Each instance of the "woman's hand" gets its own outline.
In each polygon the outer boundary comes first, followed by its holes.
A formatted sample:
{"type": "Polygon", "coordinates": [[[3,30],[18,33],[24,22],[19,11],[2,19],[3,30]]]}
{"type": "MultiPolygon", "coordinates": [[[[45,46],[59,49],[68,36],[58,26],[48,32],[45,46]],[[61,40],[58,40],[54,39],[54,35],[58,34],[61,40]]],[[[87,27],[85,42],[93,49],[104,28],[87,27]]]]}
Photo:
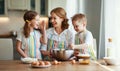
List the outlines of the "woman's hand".
{"type": "Polygon", "coordinates": [[[51,57],[51,53],[48,51],[41,51],[41,53],[45,56],[47,56],[51,57]]]}

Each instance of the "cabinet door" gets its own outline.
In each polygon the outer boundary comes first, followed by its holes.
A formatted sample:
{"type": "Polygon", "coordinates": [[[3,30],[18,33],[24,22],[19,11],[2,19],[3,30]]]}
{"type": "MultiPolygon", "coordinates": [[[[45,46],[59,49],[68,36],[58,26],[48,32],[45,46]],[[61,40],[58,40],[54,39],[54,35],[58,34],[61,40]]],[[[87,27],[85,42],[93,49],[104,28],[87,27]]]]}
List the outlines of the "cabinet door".
{"type": "Polygon", "coordinates": [[[67,2],[66,4],[67,0],[48,0],[48,15],[50,15],[50,11],[55,8],[57,7],[61,7],[65,9],[66,9],[66,6],[67,2]]]}
{"type": "Polygon", "coordinates": [[[30,0],[8,0],[8,9],[12,9],[21,10],[30,10],[30,0]]]}
{"type": "Polygon", "coordinates": [[[13,43],[11,38],[6,39],[8,38],[0,38],[0,60],[13,60],[13,43]]]}

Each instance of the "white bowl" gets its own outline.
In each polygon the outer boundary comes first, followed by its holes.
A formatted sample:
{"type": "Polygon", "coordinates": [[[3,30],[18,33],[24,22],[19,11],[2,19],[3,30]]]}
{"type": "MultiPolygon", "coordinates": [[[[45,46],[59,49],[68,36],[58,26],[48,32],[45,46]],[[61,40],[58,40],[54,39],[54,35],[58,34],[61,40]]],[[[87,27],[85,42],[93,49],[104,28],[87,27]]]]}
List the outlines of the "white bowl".
{"type": "Polygon", "coordinates": [[[109,65],[119,65],[120,64],[119,59],[109,57],[105,57],[103,58],[105,62],[109,65]]]}
{"type": "Polygon", "coordinates": [[[24,63],[31,63],[35,61],[39,61],[38,60],[37,58],[32,58],[26,57],[28,58],[21,58],[21,61],[24,63]]]}

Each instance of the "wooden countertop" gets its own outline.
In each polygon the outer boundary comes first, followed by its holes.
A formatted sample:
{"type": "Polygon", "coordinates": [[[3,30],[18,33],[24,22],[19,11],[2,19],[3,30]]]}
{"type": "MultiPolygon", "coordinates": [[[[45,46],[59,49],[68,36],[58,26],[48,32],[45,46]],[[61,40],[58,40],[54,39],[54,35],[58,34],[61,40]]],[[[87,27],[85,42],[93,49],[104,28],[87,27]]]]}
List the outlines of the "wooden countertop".
{"type": "Polygon", "coordinates": [[[71,64],[69,61],[65,62],[60,63],[62,64],[57,65],[53,65],[47,68],[33,68],[29,65],[31,64],[23,64],[21,61],[17,60],[0,60],[0,71],[110,71],[106,69],[107,68],[102,67],[98,64],[96,64],[95,62],[91,62],[89,65],[82,65],[78,63],[74,64],[71,64]]]}
{"type": "Polygon", "coordinates": [[[106,65],[104,60],[102,59],[99,60],[95,63],[102,67],[110,71],[120,71],[120,65],[106,65]]]}

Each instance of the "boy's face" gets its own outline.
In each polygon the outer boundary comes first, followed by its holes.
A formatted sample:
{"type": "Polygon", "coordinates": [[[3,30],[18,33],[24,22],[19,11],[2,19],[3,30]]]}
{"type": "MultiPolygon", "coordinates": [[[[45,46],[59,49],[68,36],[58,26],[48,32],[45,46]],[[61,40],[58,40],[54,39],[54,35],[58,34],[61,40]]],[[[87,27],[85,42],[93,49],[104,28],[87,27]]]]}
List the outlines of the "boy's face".
{"type": "Polygon", "coordinates": [[[76,32],[80,32],[84,31],[84,25],[82,21],[72,21],[73,26],[76,32]]]}

